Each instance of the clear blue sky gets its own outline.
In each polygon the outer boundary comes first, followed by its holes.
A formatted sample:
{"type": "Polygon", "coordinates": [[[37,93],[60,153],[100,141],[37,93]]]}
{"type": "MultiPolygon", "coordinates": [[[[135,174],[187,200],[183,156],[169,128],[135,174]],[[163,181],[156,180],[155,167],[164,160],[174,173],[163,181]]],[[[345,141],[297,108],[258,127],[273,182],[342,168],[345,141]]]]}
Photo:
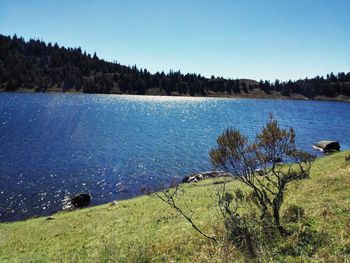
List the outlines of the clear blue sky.
{"type": "Polygon", "coordinates": [[[195,72],[207,76],[213,75],[233,78],[276,79],[286,80],[323,75],[330,72],[350,71],[350,0],[224,0],[218,1],[210,0],[124,0],[106,1],[72,0],[68,1],[38,0],[28,1],[0,0],[0,34],[22,36],[27,40],[31,37],[65,46],[80,47],[90,53],[97,52],[98,57],[111,61],[117,60],[121,64],[130,65],[137,64],[138,67],[146,68],[152,72],[173,69],[184,73],[195,72]]]}

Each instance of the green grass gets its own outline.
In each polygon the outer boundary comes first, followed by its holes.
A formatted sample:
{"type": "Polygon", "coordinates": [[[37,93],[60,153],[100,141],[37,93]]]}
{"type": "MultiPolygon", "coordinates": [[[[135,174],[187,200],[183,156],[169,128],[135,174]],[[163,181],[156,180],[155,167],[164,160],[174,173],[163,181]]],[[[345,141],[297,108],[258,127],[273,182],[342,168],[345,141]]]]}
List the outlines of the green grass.
{"type": "MultiPolygon", "coordinates": [[[[242,254],[233,247],[211,244],[192,229],[190,225],[160,200],[152,196],[144,196],[137,198],[118,202],[116,206],[109,204],[68,212],[61,212],[54,215],[54,219],[38,218],[20,222],[0,224],[0,262],[227,262],[241,262],[246,260],[242,254]]],[[[311,244],[312,253],[289,254],[281,252],[281,248],[266,254],[259,260],[267,262],[350,262],[350,162],[346,163],[345,158],[350,152],[342,152],[318,159],[313,166],[310,179],[299,181],[291,185],[287,191],[285,202],[283,209],[295,203],[305,209],[307,221],[313,231],[322,238],[311,244]]],[[[210,234],[221,232],[222,224],[216,206],[216,192],[220,186],[210,179],[196,184],[184,185],[185,191],[180,203],[188,212],[193,210],[195,222],[210,234]]],[[[294,245],[292,238],[285,241],[280,247],[289,247],[294,245]]],[[[233,181],[229,187],[236,188],[241,186],[238,181],[233,181]]]]}

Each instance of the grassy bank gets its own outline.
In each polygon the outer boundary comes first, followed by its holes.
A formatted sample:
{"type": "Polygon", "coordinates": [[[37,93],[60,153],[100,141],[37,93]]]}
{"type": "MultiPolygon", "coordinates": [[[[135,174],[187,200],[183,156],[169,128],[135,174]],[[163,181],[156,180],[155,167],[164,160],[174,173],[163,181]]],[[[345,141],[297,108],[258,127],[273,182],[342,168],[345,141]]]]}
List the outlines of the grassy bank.
{"type": "MultiPolygon", "coordinates": [[[[54,215],[54,219],[38,218],[20,222],[0,224],[0,262],[177,262],[223,262],[227,261],[240,262],[245,260],[244,256],[232,247],[211,244],[200,236],[178,215],[165,204],[155,197],[149,196],[143,196],[135,199],[121,201],[116,205],[109,204],[70,212],[61,212],[54,215]]],[[[265,255],[260,260],[264,261],[311,262],[315,261],[324,262],[350,262],[350,162],[344,159],[350,152],[342,152],[330,156],[319,158],[313,166],[310,179],[296,182],[288,190],[283,209],[292,204],[297,204],[305,209],[306,217],[311,229],[323,237],[317,242],[310,244],[312,252],[305,253],[303,249],[299,254],[289,254],[278,248],[265,255]]],[[[213,180],[205,180],[195,184],[184,185],[185,191],[180,204],[187,211],[194,210],[194,220],[207,232],[220,231],[222,227],[218,215],[215,194],[220,184],[213,184],[213,180]]],[[[229,187],[235,188],[240,186],[238,181],[229,182],[229,187]]]]}

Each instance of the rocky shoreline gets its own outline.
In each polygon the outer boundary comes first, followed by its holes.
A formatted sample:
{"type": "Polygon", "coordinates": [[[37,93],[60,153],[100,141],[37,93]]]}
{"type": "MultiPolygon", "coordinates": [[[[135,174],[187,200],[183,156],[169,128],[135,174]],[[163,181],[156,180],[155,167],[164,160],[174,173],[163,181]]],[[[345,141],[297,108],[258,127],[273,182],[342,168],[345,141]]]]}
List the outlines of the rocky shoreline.
{"type": "Polygon", "coordinates": [[[187,183],[198,182],[198,181],[210,178],[227,177],[232,175],[228,173],[221,171],[205,171],[207,172],[200,173],[196,173],[185,176],[182,180],[182,183],[187,183]]]}

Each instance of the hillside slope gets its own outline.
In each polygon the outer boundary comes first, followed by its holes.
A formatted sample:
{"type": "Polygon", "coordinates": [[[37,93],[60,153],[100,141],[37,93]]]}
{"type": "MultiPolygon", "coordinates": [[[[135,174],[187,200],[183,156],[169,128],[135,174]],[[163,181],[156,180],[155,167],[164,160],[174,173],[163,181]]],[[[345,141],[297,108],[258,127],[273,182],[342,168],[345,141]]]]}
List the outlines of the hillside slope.
{"type": "MultiPolygon", "coordinates": [[[[233,248],[210,244],[193,230],[183,219],[154,196],[143,196],[135,199],[121,201],[116,205],[109,204],[68,212],[61,212],[54,215],[54,219],[38,218],[20,222],[0,224],[0,262],[176,262],[239,262],[245,260],[244,256],[233,248]]],[[[313,166],[310,179],[297,182],[288,189],[284,209],[292,204],[297,204],[305,209],[306,217],[311,229],[317,233],[318,239],[309,244],[307,239],[303,250],[291,253],[286,253],[286,243],[292,247],[294,240],[288,240],[274,251],[262,256],[261,261],[314,262],[349,262],[350,258],[350,187],[350,161],[344,161],[350,152],[343,152],[318,159],[313,166]]],[[[220,233],[221,223],[216,208],[215,194],[219,185],[207,179],[196,184],[186,184],[181,205],[189,211],[189,206],[194,213],[194,220],[209,233],[213,233],[213,225],[220,233]]],[[[233,181],[229,187],[239,187],[239,181],[233,181]]]]}
{"type": "Polygon", "coordinates": [[[214,76],[207,78],[195,73],[184,74],[179,71],[170,71],[169,73],[159,72],[152,74],[145,69],[140,69],[135,66],[123,66],[116,62],[110,62],[102,60],[95,54],[91,55],[79,48],[61,47],[56,43],[54,44],[32,39],[26,41],[22,38],[15,35],[11,37],[0,34],[0,90],[6,91],[69,92],[100,93],[154,95],[241,97],[254,98],[282,98],[336,100],[350,100],[350,73],[341,72],[336,75],[332,73],[328,74],[326,78],[318,76],[313,78],[294,81],[282,82],[277,80],[272,83],[262,80],[258,81],[246,79],[226,79],[214,76]]]}

